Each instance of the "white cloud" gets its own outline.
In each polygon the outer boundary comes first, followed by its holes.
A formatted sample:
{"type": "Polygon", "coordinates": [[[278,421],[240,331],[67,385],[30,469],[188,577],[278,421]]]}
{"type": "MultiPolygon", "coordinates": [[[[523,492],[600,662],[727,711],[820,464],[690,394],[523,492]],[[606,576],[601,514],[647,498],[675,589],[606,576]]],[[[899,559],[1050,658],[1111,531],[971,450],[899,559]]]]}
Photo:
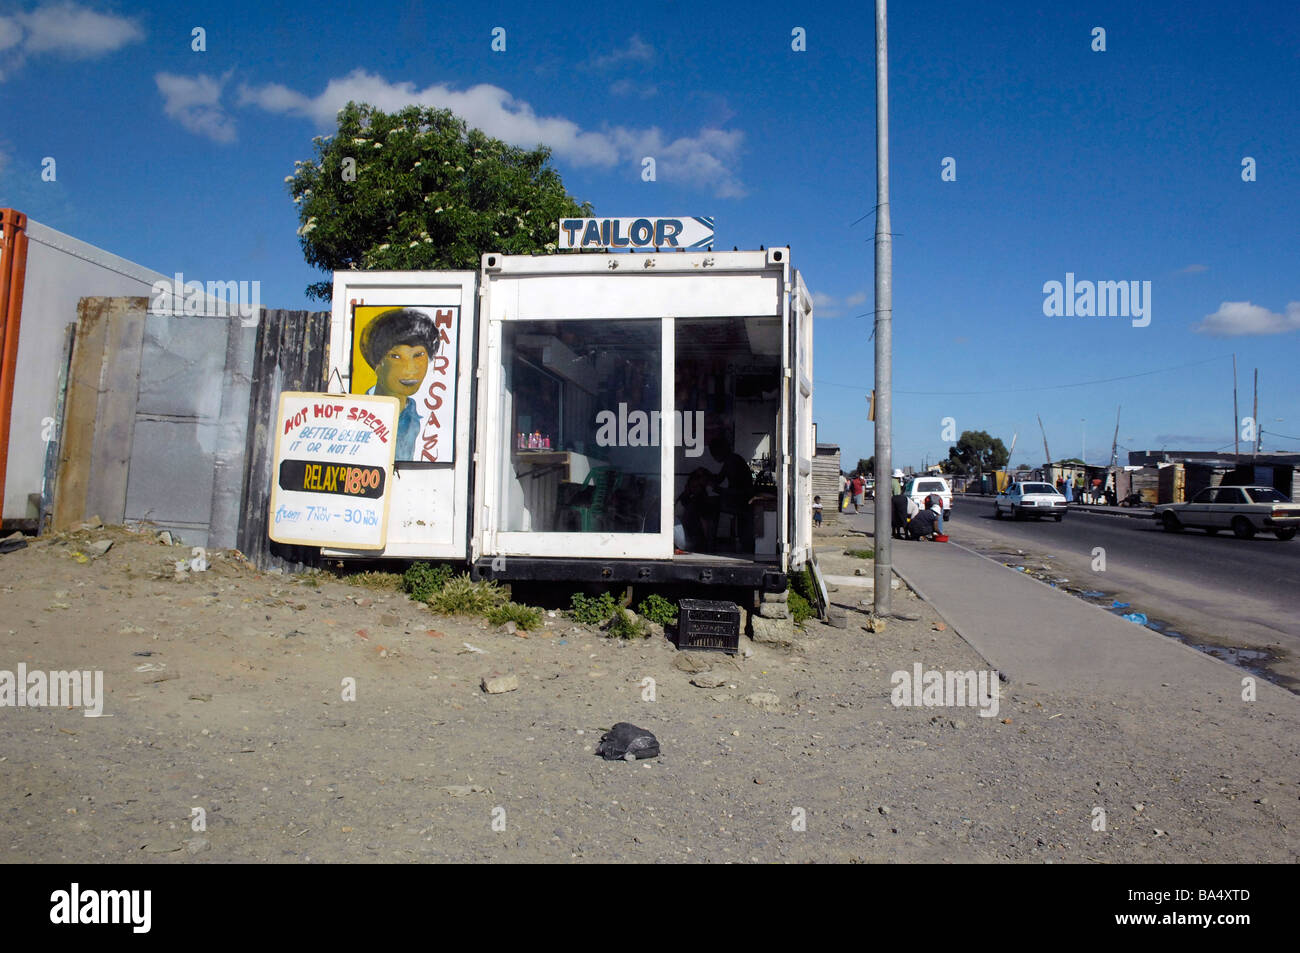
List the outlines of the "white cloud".
{"type": "Polygon", "coordinates": [[[155,74],[155,82],[164,99],[164,113],[189,131],[221,143],[233,142],[236,138],[235,122],[220,103],[222,91],[232,73],[228,72],[219,79],[202,74],[192,78],[166,73],[155,74]]]}
{"type": "Polygon", "coordinates": [[[812,296],[814,307],[814,313],[816,318],[835,318],[844,316],[851,309],[858,308],[866,302],[868,297],[865,292],[860,291],[849,295],[843,299],[821,292],[813,292],[812,296]]]}
{"type": "Polygon", "coordinates": [[[1236,336],[1277,334],[1300,330],[1300,301],[1292,301],[1286,307],[1285,314],[1274,313],[1261,306],[1254,305],[1249,302],[1223,302],[1217,312],[1206,316],[1196,327],[1195,331],[1213,336],[1236,336]]]}
{"type": "Polygon", "coordinates": [[[0,17],[0,81],[23,66],[29,55],[56,54],[76,59],[92,58],[113,52],[144,38],[144,31],[135,20],[92,10],[73,2],[60,2],[41,5],[28,12],[21,11],[0,17]]]}
{"type": "Polygon", "coordinates": [[[703,128],[694,135],[668,139],[658,127],[632,128],[618,125],[591,131],[564,117],[538,115],[532,106],[495,85],[481,84],[461,90],[439,83],[419,90],[411,82],[392,82],[359,68],[344,77],[331,79],[322,92],[313,98],[279,84],[238,87],[239,105],[255,105],[270,112],[305,116],[325,128],[333,125],[338,112],[348,101],[365,102],[390,113],[409,105],[450,109],[473,127],[525,149],[542,142],[559,157],[576,165],[612,168],[621,164],[639,173],[643,156],[654,156],[659,180],[709,189],[718,197],[739,198],[746,194],[737,172],[743,139],[742,131],[703,128]]]}
{"type": "Polygon", "coordinates": [[[1195,274],[1204,272],[1209,270],[1209,266],[1202,264],[1193,263],[1179,270],[1179,274],[1195,274]]]}
{"type": "Polygon", "coordinates": [[[659,93],[656,85],[637,83],[627,79],[620,79],[610,85],[609,90],[613,95],[622,96],[638,95],[642,99],[651,99],[659,93]]]}
{"type": "Polygon", "coordinates": [[[133,42],[143,39],[145,33],[135,21],[110,14],[100,13],[72,2],[42,5],[29,13],[19,13],[14,17],[27,31],[24,47],[29,53],[55,52],[78,57],[91,57],[114,51],[133,42]]]}
{"type": "Polygon", "coordinates": [[[841,316],[843,311],[838,299],[822,292],[812,292],[812,299],[815,318],[831,318],[841,316]]]}
{"type": "Polygon", "coordinates": [[[5,51],[20,44],[23,37],[23,30],[14,17],[0,16],[0,51],[5,51]]]}
{"type": "Polygon", "coordinates": [[[655,57],[655,51],[653,47],[643,41],[637,34],[630,38],[628,45],[622,49],[615,50],[607,54],[593,57],[589,64],[589,68],[600,69],[607,69],[621,64],[634,62],[647,63],[653,62],[655,57]]]}

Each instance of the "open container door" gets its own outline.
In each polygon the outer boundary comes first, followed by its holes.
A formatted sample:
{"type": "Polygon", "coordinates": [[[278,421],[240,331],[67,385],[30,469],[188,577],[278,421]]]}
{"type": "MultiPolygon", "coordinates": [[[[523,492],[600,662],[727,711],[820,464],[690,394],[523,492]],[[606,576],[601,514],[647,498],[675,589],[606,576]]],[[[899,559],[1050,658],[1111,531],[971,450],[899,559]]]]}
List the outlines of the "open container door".
{"type": "Polygon", "coordinates": [[[329,392],[396,396],[405,403],[400,419],[385,548],[379,552],[322,549],[323,555],[464,560],[467,556],[470,471],[472,458],[473,360],[477,322],[476,272],[375,272],[335,272],[331,328],[329,392]]]}
{"type": "Polygon", "coordinates": [[[799,272],[794,271],[793,291],[789,298],[790,326],[788,339],[793,350],[792,373],[786,392],[791,395],[792,409],[790,419],[793,454],[791,502],[794,510],[790,523],[791,539],[789,569],[796,569],[810,557],[812,534],[812,463],[815,452],[815,437],[812,412],[813,374],[812,359],[812,300],[799,272]]]}

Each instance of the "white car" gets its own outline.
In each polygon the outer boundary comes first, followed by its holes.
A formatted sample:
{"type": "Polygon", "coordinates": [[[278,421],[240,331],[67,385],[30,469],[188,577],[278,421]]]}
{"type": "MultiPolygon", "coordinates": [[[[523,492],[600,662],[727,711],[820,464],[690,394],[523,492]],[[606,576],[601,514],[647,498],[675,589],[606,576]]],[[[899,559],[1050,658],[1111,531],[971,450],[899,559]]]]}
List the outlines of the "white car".
{"type": "Polygon", "coordinates": [[[995,497],[994,517],[1001,520],[1006,513],[1019,521],[1031,517],[1038,519],[1050,516],[1060,523],[1069,507],[1064,496],[1050,484],[1041,482],[1018,482],[1010,485],[995,497]]]}
{"type": "Polygon", "coordinates": [[[939,477],[913,477],[904,484],[902,492],[913,500],[920,509],[925,509],[925,500],[927,496],[939,495],[942,499],[943,517],[945,522],[950,519],[953,502],[952,490],[946,479],[939,477]]]}
{"type": "Polygon", "coordinates": [[[1280,540],[1286,541],[1294,538],[1300,528],[1300,505],[1294,504],[1283,494],[1271,487],[1253,486],[1221,486],[1202,489],[1190,502],[1156,506],[1153,517],[1169,532],[1179,532],[1188,527],[1202,528],[1211,536],[1224,529],[1231,529],[1238,538],[1249,539],[1260,531],[1270,531],[1280,540]]]}

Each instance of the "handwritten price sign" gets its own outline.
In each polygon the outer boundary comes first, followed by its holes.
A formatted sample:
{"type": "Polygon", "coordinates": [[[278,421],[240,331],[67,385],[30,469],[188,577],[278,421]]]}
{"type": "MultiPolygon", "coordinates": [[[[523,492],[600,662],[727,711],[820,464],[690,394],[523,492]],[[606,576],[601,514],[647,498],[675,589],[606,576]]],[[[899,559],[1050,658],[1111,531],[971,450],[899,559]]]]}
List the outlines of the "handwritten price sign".
{"type": "Polygon", "coordinates": [[[394,397],[286,392],[281,395],[275,433],[275,481],[271,493],[269,535],[275,542],[340,549],[377,550],[385,547],[390,484],[400,401],[394,397]]]}

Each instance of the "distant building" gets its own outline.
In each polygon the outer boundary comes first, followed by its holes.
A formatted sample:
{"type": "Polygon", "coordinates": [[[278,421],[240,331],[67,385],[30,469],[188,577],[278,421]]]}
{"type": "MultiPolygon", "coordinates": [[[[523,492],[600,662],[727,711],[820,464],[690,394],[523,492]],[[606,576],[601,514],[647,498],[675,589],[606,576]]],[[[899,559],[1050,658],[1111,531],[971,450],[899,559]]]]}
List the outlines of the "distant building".
{"type": "Polygon", "coordinates": [[[823,518],[826,523],[836,522],[839,514],[838,506],[841,481],[840,458],[840,449],[838,445],[826,443],[817,443],[812,464],[811,484],[813,496],[821,496],[823,507],[823,518]]]}
{"type": "Polygon", "coordinates": [[[1159,451],[1130,451],[1129,466],[1154,467],[1169,473],[1160,479],[1159,502],[1180,502],[1189,500],[1206,487],[1222,485],[1234,486],[1249,485],[1270,486],[1294,499],[1300,487],[1300,453],[1269,452],[1232,454],[1221,452],[1163,450],[1159,451]]]}

